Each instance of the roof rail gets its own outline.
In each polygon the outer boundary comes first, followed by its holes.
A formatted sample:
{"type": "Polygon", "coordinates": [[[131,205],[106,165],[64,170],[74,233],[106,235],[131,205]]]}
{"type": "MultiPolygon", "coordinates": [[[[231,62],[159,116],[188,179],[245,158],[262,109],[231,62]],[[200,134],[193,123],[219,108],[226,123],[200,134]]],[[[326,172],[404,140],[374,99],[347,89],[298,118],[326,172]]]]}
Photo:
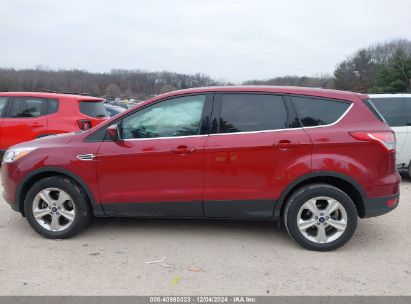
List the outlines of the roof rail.
{"type": "Polygon", "coordinates": [[[62,92],[62,94],[78,95],[87,96],[91,96],[91,93],[83,92],[62,92]]]}

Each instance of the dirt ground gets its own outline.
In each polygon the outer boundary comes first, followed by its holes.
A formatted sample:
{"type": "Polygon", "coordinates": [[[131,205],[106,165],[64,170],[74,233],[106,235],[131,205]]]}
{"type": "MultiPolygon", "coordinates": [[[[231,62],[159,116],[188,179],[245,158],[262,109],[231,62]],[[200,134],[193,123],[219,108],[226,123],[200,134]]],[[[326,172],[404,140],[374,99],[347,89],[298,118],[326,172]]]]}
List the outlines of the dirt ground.
{"type": "Polygon", "coordinates": [[[280,230],[272,223],[235,221],[110,219],[96,219],[86,231],[69,240],[48,240],[37,235],[23,218],[0,199],[0,295],[411,295],[411,203],[411,180],[404,177],[401,187],[401,198],[399,207],[395,211],[380,217],[360,220],[356,234],[349,243],[337,251],[322,253],[305,250],[292,241],[284,229],[280,230]]]}

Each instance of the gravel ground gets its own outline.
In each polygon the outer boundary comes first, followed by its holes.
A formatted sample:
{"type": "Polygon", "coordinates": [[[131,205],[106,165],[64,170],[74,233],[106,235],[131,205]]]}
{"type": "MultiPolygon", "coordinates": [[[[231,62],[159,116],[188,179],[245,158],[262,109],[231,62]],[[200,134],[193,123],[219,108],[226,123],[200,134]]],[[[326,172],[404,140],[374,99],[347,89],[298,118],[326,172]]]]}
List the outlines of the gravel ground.
{"type": "Polygon", "coordinates": [[[337,251],[322,253],[304,250],[291,240],[284,229],[278,230],[274,224],[265,222],[182,220],[100,219],[96,219],[86,231],[69,240],[47,240],[37,235],[23,218],[0,199],[0,295],[411,295],[411,220],[411,180],[404,177],[401,187],[401,198],[399,207],[394,211],[381,217],[360,220],[356,233],[349,243],[337,251]],[[164,260],[157,263],[146,263],[164,260]]]}

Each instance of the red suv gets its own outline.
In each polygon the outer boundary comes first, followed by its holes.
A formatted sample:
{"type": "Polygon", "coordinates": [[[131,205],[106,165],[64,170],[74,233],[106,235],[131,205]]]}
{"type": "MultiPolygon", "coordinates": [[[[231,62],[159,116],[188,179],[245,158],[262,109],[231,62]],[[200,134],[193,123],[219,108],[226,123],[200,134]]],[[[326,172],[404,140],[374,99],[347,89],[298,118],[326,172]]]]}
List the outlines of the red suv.
{"type": "Polygon", "coordinates": [[[0,93],[0,153],[3,154],[6,149],[12,145],[48,135],[76,131],[94,126],[102,122],[107,119],[107,113],[104,106],[103,99],[88,96],[50,93],[6,92],[0,93]]]}
{"type": "Polygon", "coordinates": [[[12,208],[25,216],[34,230],[47,238],[67,238],[84,228],[92,216],[169,217],[260,219],[283,221],[291,237],[302,246],[315,250],[331,250],[341,246],[351,238],[357,226],[357,218],[377,216],[393,210],[398,204],[400,179],[395,166],[395,135],[364,94],[317,89],[282,87],[211,87],[177,91],[159,96],[118,115],[94,128],[80,133],[48,137],[11,147],[5,154],[1,171],[5,198],[12,208]]]}

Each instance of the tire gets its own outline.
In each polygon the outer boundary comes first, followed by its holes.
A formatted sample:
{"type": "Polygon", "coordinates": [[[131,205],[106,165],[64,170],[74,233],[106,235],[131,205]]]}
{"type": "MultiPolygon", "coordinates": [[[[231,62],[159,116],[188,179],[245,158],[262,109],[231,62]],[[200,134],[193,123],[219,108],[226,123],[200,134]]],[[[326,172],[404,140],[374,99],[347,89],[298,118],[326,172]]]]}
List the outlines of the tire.
{"type": "Polygon", "coordinates": [[[283,219],[288,232],[292,239],[306,249],[318,251],[329,251],[334,250],[342,246],[352,238],[357,226],[357,219],[358,215],[357,210],[352,200],[346,193],[335,187],[327,184],[310,184],[296,190],[287,200],[283,215],[283,219]]]}
{"type": "Polygon", "coordinates": [[[34,230],[45,238],[54,239],[63,239],[71,237],[85,228],[90,221],[92,217],[90,206],[87,197],[81,188],[69,178],[58,176],[51,176],[38,181],[28,190],[24,203],[24,211],[28,222],[34,230]]]}
{"type": "Polygon", "coordinates": [[[408,175],[411,179],[411,160],[408,167],[408,175]]]}

